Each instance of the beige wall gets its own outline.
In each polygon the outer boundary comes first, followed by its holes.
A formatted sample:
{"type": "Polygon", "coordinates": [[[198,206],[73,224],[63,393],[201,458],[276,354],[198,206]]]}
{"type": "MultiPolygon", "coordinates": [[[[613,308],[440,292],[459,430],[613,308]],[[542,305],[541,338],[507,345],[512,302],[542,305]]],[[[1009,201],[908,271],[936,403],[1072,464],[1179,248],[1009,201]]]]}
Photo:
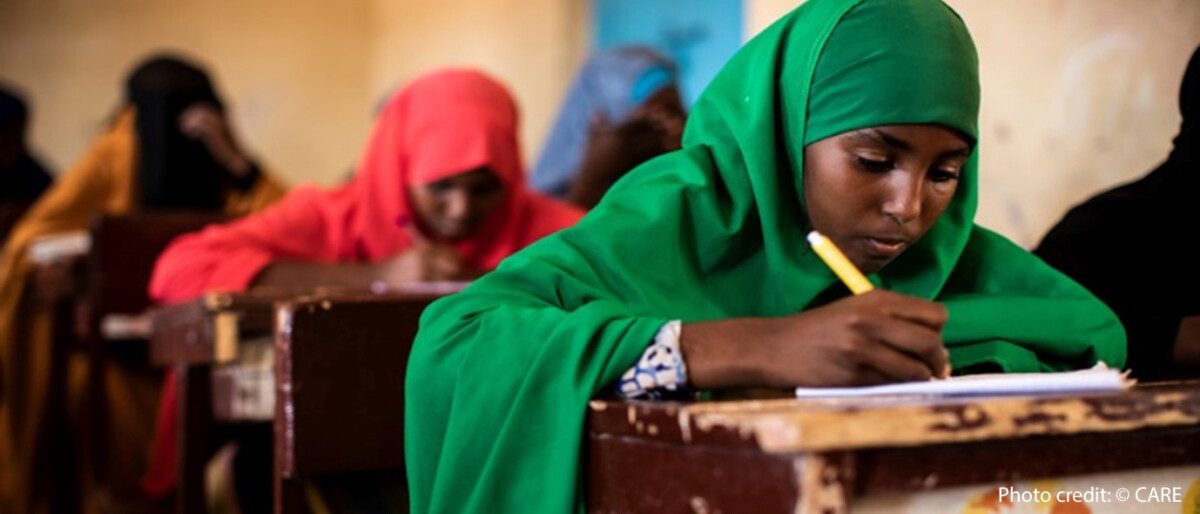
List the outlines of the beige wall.
{"type": "MultiPolygon", "coordinates": [[[[1070,206],[1102,189],[1144,174],[1165,157],[1179,125],[1178,88],[1187,60],[1200,41],[1200,3],[1195,0],[949,0],[971,30],[980,54],[982,94],[981,119],[981,204],[977,221],[1031,247],[1070,206]]],[[[754,34],[797,5],[793,0],[747,0],[747,33],[754,34]]]]}
{"type": "Polygon", "coordinates": [[[521,109],[522,121],[521,138],[527,165],[531,167],[576,68],[582,63],[587,42],[586,3],[582,0],[377,0],[372,11],[376,32],[373,39],[370,82],[373,95],[380,97],[397,84],[413,78],[423,71],[442,66],[470,66],[482,68],[509,85],[521,109]]]}
{"type": "MultiPolygon", "coordinates": [[[[528,163],[535,156],[588,42],[586,0],[295,0],[286,3],[264,0],[0,0],[0,77],[26,86],[36,106],[32,143],[61,168],[77,157],[118,100],[120,79],[134,61],[155,47],[184,49],[208,61],[233,108],[236,125],[249,147],[292,182],[335,183],[353,166],[365,138],[375,106],[393,86],[437,65],[480,65],[510,85],[523,110],[523,144],[528,163]]],[[[981,58],[983,188],[979,220],[1024,245],[1032,245],[1069,206],[1101,188],[1141,175],[1164,156],[1178,124],[1177,87],[1188,56],[1200,38],[1200,2],[1193,0],[1005,0],[951,0],[974,34],[981,58]]],[[[746,33],[753,34],[796,5],[791,0],[746,0],[746,33]]]]}
{"type": "Polygon", "coordinates": [[[480,65],[510,85],[523,109],[524,154],[534,156],[586,43],[584,3],[580,0],[469,0],[450,2],[427,0],[294,0],[286,2],[262,0],[0,0],[0,79],[17,84],[29,93],[35,110],[31,138],[32,145],[60,169],[70,165],[102,127],[119,100],[122,77],[139,58],[158,48],[181,50],[207,63],[231,108],[236,129],[249,149],[291,182],[336,183],[353,167],[368,131],[376,105],[393,86],[435,66],[480,65]]]}
{"type": "Polygon", "coordinates": [[[370,43],[368,0],[294,0],[286,2],[219,0],[189,1],[125,0],[2,0],[0,10],[0,77],[26,88],[34,104],[32,144],[61,169],[74,162],[119,102],[121,81],[132,65],[150,51],[162,48],[182,50],[207,63],[232,110],[235,127],[246,146],[265,163],[291,181],[310,180],[329,183],[351,166],[370,122],[370,104],[365,77],[370,73],[366,49],[370,43]]]}

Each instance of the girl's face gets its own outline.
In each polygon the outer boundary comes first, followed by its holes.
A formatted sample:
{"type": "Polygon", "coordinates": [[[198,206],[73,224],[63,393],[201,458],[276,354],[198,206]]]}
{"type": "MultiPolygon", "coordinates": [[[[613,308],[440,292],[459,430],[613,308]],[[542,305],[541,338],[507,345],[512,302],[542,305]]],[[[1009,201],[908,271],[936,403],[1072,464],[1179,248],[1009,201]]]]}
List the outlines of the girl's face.
{"type": "Polygon", "coordinates": [[[815,142],[805,148],[803,173],[805,202],[812,227],[830,238],[860,270],[866,273],[878,271],[915,243],[934,223],[947,207],[955,194],[964,165],[971,152],[971,143],[956,131],[934,124],[884,125],[844,133],[815,142]]]}
{"type": "Polygon", "coordinates": [[[416,185],[410,188],[410,196],[414,212],[423,231],[434,240],[453,241],[469,236],[479,229],[505,198],[505,190],[501,181],[492,171],[485,167],[460,173],[428,184],[416,185]]]}

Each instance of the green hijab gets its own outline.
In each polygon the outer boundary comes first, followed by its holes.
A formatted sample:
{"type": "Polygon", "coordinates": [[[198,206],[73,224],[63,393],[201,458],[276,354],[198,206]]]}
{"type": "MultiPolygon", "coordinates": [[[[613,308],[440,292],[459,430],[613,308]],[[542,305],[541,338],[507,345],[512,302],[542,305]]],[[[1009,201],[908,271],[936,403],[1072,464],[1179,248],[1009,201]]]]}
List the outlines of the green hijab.
{"type": "MultiPolygon", "coordinates": [[[[580,461],[587,400],[610,386],[637,359],[666,320],[698,321],[746,316],[782,316],[802,311],[837,280],[803,241],[807,223],[802,192],[803,146],[821,138],[864,127],[904,123],[939,123],[976,139],[979,92],[976,54],[965,26],[953,11],[937,0],[809,0],[746,44],[721,71],[696,104],[687,125],[683,148],[645,163],[616,184],[600,205],[576,226],[546,238],[511,257],[461,293],[435,303],[425,312],[408,366],[405,440],[413,512],[561,512],[582,508],[580,461]]],[[[882,287],[943,303],[951,313],[943,337],[956,370],[987,363],[1009,371],[1057,370],[1090,366],[1100,359],[1117,368],[1125,363],[1124,334],[1116,317],[1087,291],[1004,238],[973,224],[978,188],[977,155],[964,168],[954,200],[924,238],[870,279],[882,287]]]]}

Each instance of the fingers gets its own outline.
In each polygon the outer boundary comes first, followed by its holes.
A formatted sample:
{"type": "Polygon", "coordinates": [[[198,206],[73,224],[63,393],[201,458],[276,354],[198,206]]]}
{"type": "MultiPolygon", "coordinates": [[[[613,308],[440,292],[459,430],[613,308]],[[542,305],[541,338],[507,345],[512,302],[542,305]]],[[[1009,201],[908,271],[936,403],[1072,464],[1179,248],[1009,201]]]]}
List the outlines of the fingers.
{"type": "Polygon", "coordinates": [[[589,132],[593,134],[609,130],[611,126],[607,117],[603,112],[597,111],[592,113],[589,119],[589,132]]]}
{"type": "Polygon", "coordinates": [[[461,261],[456,254],[452,254],[439,253],[430,261],[431,278],[435,280],[450,280],[455,279],[462,275],[463,269],[461,261]]]}
{"type": "Polygon", "coordinates": [[[859,371],[860,385],[866,385],[884,383],[915,381],[926,381],[937,375],[923,362],[904,352],[899,351],[886,345],[878,345],[870,351],[865,353],[862,357],[863,368],[859,371]]]}
{"type": "Polygon", "coordinates": [[[460,257],[454,248],[430,242],[424,242],[419,247],[414,245],[413,250],[418,253],[418,257],[421,261],[421,280],[453,280],[462,276],[464,268],[460,257]]]}
{"type": "Polygon", "coordinates": [[[920,380],[932,377],[945,378],[948,362],[948,354],[943,344],[940,332],[923,325],[906,320],[883,317],[871,321],[865,328],[866,334],[878,343],[880,358],[867,358],[875,366],[891,366],[880,370],[885,372],[894,371],[897,379],[920,380]]]}
{"type": "Polygon", "coordinates": [[[179,130],[189,137],[200,138],[212,136],[221,131],[222,125],[221,114],[213,107],[205,103],[199,103],[185,109],[179,116],[179,130]]]}
{"type": "Polygon", "coordinates": [[[930,328],[941,331],[948,319],[948,311],[944,306],[938,303],[911,296],[884,290],[876,290],[856,297],[876,304],[886,314],[892,317],[924,325],[930,328]]]}

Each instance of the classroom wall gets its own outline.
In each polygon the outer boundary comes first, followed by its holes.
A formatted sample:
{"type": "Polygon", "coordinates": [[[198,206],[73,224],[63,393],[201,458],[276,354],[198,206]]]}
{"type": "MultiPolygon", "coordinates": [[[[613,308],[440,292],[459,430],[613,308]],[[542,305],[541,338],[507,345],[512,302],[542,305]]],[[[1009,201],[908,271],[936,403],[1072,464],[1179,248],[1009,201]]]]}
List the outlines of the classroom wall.
{"type": "Polygon", "coordinates": [[[307,180],[331,184],[352,165],[369,124],[371,111],[367,80],[370,62],[365,50],[371,45],[370,0],[294,0],[287,2],[202,0],[6,0],[0,1],[0,79],[22,85],[34,104],[31,144],[60,169],[71,164],[102,129],[120,100],[123,78],[136,62],[152,50],[163,48],[182,50],[207,63],[233,114],[235,128],[245,145],[269,167],[293,182],[307,180]]]}
{"type": "MultiPolygon", "coordinates": [[[[1200,41],[1200,2],[1193,0],[947,0],[963,17],[975,40],[981,63],[981,197],[978,221],[1026,246],[1033,246],[1069,207],[1104,188],[1142,176],[1164,159],[1179,126],[1178,91],[1187,60],[1200,41]]],[[[792,0],[750,0],[747,13],[747,33],[754,34],[796,5],[792,0]]]]}
{"type": "Polygon", "coordinates": [[[586,4],[583,0],[391,0],[376,0],[371,8],[376,31],[373,37],[370,80],[373,97],[383,97],[386,91],[426,70],[444,66],[470,66],[482,68],[506,83],[516,97],[522,116],[521,142],[527,166],[532,166],[577,67],[583,62],[589,37],[586,4]]]}
{"type": "Polygon", "coordinates": [[[293,0],[286,3],[262,0],[0,0],[0,80],[22,86],[34,104],[31,144],[58,169],[70,165],[102,129],[120,100],[122,79],[136,61],[154,49],[179,49],[207,63],[232,110],[235,128],[248,148],[291,183],[308,182],[330,185],[344,179],[357,160],[377,108],[395,86],[435,66],[479,65],[509,84],[523,109],[522,137],[526,156],[535,155],[588,39],[583,1],[537,0],[467,0],[451,2],[428,0],[293,0]]]}
{"type": "MultiPolygon", "coordinates": [[[[392,87],[433,66],[480,65],[510,85],[523,110],[522,143],[528,164],[537,154],[571,77],[586,53],[589,26],[587,0],[367,0],[270,2],[266,0],[0,0],[0,79],[24,85],[35,103],[32,143],[59,168],[72,163],[118,103],[120,79],[136,59],[155,47],[181,48],[204,58],[211,66],[231,105],[236,127],[249,147],[289,181],[335,184],[354,166],[377,106],[392,87]]],[[[1141,175],[1164,157],[1178,125],[1177,87],[1188,56],[1200,39],[1200,2],[1193,0],[950,0],[972,30],[980,53],[983,102],[981,117],[982,196],[979,220],[1024,245],[1033,245],[1069,206],[1098,190],[1141,175]]],[[[796,5],[793,0],[745,0],[745,31],[748,38],[796,5]]]]}

